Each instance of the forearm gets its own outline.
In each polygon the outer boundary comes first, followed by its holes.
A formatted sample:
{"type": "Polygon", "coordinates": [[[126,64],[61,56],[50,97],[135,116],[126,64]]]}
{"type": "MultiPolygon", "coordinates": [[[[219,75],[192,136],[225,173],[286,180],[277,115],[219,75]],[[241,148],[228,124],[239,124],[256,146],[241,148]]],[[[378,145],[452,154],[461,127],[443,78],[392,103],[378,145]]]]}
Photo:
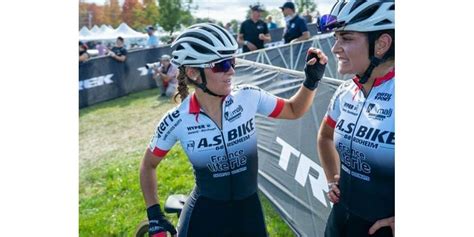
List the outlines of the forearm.
{"type": "Polygon", "coordinates": [[[335,180],[334,176],[339,174],[340,166],[339,157],[336,149],[335,148],[333,140],[328,138],[323,137],[319,137],[317,143],[319,159],[324,170],[328,182],[334,182],[335,180]]]}
{"type": "Polygon", "coordinates": [[[307,112],[311,105],[313,101],[317,89],[315,90],[311,90],[303,86],[300,87],[300,88],[295,95],[294,95],[288,100],[288,104],[291,110],[294,117],[292,119],[300,118],[301,117],[307,112]]]}
{"type": "Polygon", "coordinates": [[[142,191],[145,201],[147,207],[149,207],[153,205],[158,203],[157,191],[156,170],[156,169],[151,167],[147,167],[142,163],[140,170],[140,183],[142,191]]]}

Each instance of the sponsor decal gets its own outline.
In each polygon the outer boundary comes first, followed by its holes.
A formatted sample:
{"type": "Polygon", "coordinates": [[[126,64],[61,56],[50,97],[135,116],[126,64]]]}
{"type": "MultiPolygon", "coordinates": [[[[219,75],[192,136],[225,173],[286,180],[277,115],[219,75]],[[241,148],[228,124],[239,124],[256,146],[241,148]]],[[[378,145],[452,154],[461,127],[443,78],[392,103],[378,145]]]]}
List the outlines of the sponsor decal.
{"type": "Polygon", "coordinates": [[[234,102],[232,98],[230,97],[229,99],[225,101],[225,107],[227,107],[233,104],[233,102],[234,102]]]}
{"type": "Polygon", "coordinates": [[[193,152],[195,147],[195,141],[191,141],[193,140],[186,142],[186,148],[189,152],[193,152]]]}
{"type": "Polygon", "coordinates": [[[79,82],[79,91],[92,88],[101,86],[107,84],[111,84],[113,83],[112,76],[113,78],[113,74],[108,74],[108,75],[96,77],[80,81],[79,82]]]}
{"type": "MultiPolygon", "coordinates": [[[[159,125],[157,131],[157,137],[160,138],[163,134],[166,129],[170,126],[173,126],[168,130],[167,135],[182,121],[182,119],[176,120],[178,119],[180,115],[179,110],[175,110],[175,111],[166,115],[163,120],[159,125]]],[[[163,138],[166,139],[166,138],[167,137],[163,138]]]]}
{"type": "MultiPolygon", "coordinates": [[[[354,134],[355,137],[373,142],[380,144],[395,145],[395,133],[390,131],[378,129],[379,128],[367,127],[362,125],[357,128],[354,134]]],[[[355,123],[346,123],[344,119],[342,119],[337,122],[336,129],[349,135],[351,135],[344,137],[350,139],[350,138],[355,128],[355,123]]]]}
{"type": "Polygon", "coordinates": [[[342,165],[341,166],[342,170],[351,175],[362,180],[370,181],[370,177],[371,169],[370,163],[366,162],[366,155],[363,153],[355,149],[351,149],[347,146],[340,142],[337,147],[339,154],[342,154],[341,161],[342,165]]]}
{"type": "Polygon", "coordinates": [[[253,122],[253,118],[251,118],[251,119],[240,125],[238,127],[228,131],[227,136],[227,141],[231,142],[232,141],[236,139],[240,138],[244,136],[249,135],[255,130],[255,127],[253,122]]]}
{"type": "Polygon", "coordinates": [[[297,183],[303,187],[305,187],[308,179],[309,181],[313,196],[322,204],[327,208],[328,204],[332,207],[332,203],[326,200],[326,196],[325,193],[329,191],[327,181],[323,168],[304,154],[299,151],[281,138],[276,137],[276,142],[282,146],[282,149],[280,153],[279,166],[284,170],[288,172],[288,165],[292,157],[295,157],[299,159],[296,171],[294,178],[297,182],[297,183]],[[310,170],[316,171],[317,176],[310,175],[310,170]]]}
{"type": "Polygon", "coordinates": [[[229,113],[227,110],[224,114],[224,117],[227,121],[232,122],[241,117],[241,115],[243,111],[243,108],[240,104],[236,109],[229,113]]]}
{"type": "Polygon", "coordinates": [[[352,115],[356,116],[360,115],[358,113],[359,107],[358,105],[354,105],[350,103],[344,102],[342,109],[345,112],[352,115]]]}
{"type": "Polygon", "coordinates": [[[375,97],[375,100],[388,101],[390,101],[392,96],[392,94],[388,93],[378,92],[375,97]]]}
{"type": "Polygon", "coordinates": [[[384,109],[379,107],[379,105],[372,103],[371,103],[367,106],[367,110],[366,111],[368,115],[368,117],[374,119],[379,120],[383,120],[392,116],[393,110],[392,108],[388,109],[384,109]]]}
{"type": "Polygon", "coordinates": [[[233,174],[242,172],[246,170],[247,158],[244,154],[244,150],[239,150],[234,152],[231,152],[225,155],[213,155],[210,157],[210,161],[207,165],[208,169],[213,173],[213,177],[220,177],[227,176],[231,173],[233,174]]]}

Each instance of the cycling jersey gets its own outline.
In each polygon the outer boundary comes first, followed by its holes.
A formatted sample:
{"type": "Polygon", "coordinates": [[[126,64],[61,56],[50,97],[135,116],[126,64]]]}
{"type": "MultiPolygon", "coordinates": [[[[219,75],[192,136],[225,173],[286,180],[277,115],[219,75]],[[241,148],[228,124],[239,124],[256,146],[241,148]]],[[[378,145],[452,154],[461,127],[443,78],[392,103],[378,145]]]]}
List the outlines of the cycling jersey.
{"type": "Polygon", "coordinates": [[[362,86],[358,81],[357,77],[342,84],[336,91],[331,101],[326,115],[325,122],[334,129],[334,143],[340,158],[341,166],[339,185],[340,191],[340,202],[352,213],[369,221],[373,221],[387,217],[394,216],[394,153],[395,141],[394,118],[394,102],[395,98],[394,69],[381,78],[376,78],[373,87],[366,98],[362,91],[362,86]]]}
{"type": "Polygon", "coordinates": [[[249,196],[257,191],[257,172],[258,168],[257,149],[257,138],[255,120],[256,113],[276,118],[283,108],[285,101],[257,87],[245,85],[234,88],[229,95],[222,99],[222,129],[201,109],[195,95],[188,96],[180,105],[170,111],[162,118],[150,143],[149,148],[156,156],[163,157],[174,144],[179,140],[193,167],[196,182],[195,193],[216,200],[239,200],[249,196]]]}

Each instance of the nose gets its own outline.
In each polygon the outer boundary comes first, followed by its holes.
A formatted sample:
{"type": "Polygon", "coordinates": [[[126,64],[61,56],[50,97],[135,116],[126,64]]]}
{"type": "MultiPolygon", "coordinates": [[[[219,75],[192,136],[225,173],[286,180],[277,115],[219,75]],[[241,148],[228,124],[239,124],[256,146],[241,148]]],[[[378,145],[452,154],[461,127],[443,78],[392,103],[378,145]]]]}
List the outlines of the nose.
{"type": "Polygon", "coordinates": [[[333,54],[340,53],[342,49],[339,44],[339,42],[340,41],[336,40],[332,48],[331,49],[331,50],[333,54]]]}
{"type": "Polygon", "coordinates": [[[226,74],[233,75],[235,74],[235,70],[234,67],[230,67],[230,68],[226,73],[226,74]]]}

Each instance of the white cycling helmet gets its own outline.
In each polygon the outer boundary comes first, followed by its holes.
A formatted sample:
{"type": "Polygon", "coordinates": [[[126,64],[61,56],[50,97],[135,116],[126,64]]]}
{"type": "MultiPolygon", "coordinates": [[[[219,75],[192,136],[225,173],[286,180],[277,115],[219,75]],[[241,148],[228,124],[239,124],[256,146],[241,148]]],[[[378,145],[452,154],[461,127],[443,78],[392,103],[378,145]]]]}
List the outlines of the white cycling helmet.
{"type": "Polygon", "coordinates": [[[336,17],[336,21],[327,24],[333,25],[333,31],[345,31],[368,32],[384,30],[395,29],[395,4],[394,0],[351,0],[347,1],[343,0],[344,1],[338,1],[333,7],[331,11],[331,15],[336,17]]]}
{"type": "Polygon", "coordinates": [[[218,25],[211,23],[199,23],[201,24],[196,24],[190,27],[177,37],[171,46],[174,50],[172,53],[172,63],[178,66],[184,65],[197,66],[201,66],[212,62],[216,62],[233,57],[238,49],[238,45],[234,37],[225,29],[218,25]]]}

